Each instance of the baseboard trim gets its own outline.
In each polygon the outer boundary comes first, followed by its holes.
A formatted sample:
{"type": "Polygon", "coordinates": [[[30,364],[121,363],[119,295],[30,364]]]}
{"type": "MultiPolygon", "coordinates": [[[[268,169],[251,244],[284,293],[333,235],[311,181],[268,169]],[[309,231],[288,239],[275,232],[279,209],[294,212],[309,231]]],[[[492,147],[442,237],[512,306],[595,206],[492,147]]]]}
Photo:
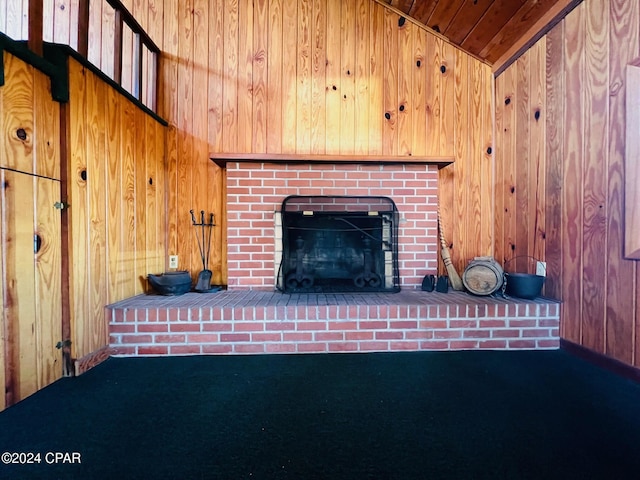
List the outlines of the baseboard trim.
{"type": "Polygon", "coordinates": [[[607,356],[565,339],[560,339],[560,348],[588,362],[631,380],[640,383],[640,369],[632,366],[613,358],[607,356]]]}

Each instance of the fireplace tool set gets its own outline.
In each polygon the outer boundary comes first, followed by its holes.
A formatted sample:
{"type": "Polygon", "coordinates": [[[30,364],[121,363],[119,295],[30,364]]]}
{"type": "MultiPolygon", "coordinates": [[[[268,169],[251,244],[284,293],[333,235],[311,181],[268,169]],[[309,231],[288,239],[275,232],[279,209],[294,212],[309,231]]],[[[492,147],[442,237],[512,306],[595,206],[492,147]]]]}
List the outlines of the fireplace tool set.
{"type": "MultiPolygon", "coordinates": [[[[200,213],[200,222],[198,223],[194,214],[194,210],[190,210],[193,226],[196,227],[196,235],[203,266],[203,270],[198,274],[198,278],[194,290],[201,293],[213,291],[211,284],[212,271],[208,269],[208,265],[210,252],[212,228],[215,226],[213,213],[209,214],[208,222],[205,221],[205,213],[203,209],[200,213]],[[198,233],[198,226],[200,230],[198,233]]],[[[216,286],[215,290],[219,289],[216,286]]]]}

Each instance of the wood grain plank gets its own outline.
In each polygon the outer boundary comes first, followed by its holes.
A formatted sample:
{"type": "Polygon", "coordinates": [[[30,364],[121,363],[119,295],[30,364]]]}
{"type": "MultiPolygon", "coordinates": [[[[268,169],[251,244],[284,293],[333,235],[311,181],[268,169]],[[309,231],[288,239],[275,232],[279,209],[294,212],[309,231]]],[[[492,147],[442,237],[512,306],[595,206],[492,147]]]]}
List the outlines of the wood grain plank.
{"type": "Polygon", "coordinates": [[[368,146],[370,155],[377,155],[382,154],[382,135],[385,119],[385,113],[383,99],[384,52],[384,7],[376,3],[372,3],[370,11],[370,24],[369,47],[370,62],[369,73],[369,98],[370,104],[369,108],[370,114],[369,123],[369,135],[368,146]]]}
{"type": "Polygon", "coordinates": [[[427,131],[427,74],[428,70],[427,53],[427,34],[425,30],[421,28],[415,28],[414,31],[412,71],[413,85],[412,93],[413,95],[413,115],[412,128],[413,146],[412,153],[416,155],[426,155],[427,149],[426,141],[427,131]]]}
{"type": "MultiPolygon", "coordinates": [[[[222,151],[223,113],[223,91],[224,84],[219,75],[211,74],[208,77],[208,142],[212,151],[222,151]]],[[[208,20],[209,18],[208,57],[208,65],[218,66],[223,64],[224,47],[223,24],[224,15],[223,12],[223,0],[215,0],[210,2],[208,20]]]]}
{"type": "Polygon", "coordinates": [[[442,42],[442,55],[440,69],[442,77],[441,82],[441,100],[440,104],[441,120],[439,137],[440,141],[440,155],[449,156],[455,153],[456,132],[454,131],[455,113],[455,62],[456,48],[447,43],[442,42]]]}
{"type": "MultiPolygon", "coordinates": [[[[237,149],[243,150],[252,149],[253,139],[253,63],[254,59],[253,44],[254,27],[253,22],[253,1],[242,3],[242,8],[238,8],[238,54],[238,78],[237,107],[238,111],[237,128],[237,149]]],[[[197,69],[196,76],[199,72],[206,73],[204,69],[197,69]]],[[[206,162],[206,151],[201,160],[206,162]]],[[[205,3],[209,0],[197,0],[205,3]]],[[[196,49],[196,58],[200,58],[196,49]]],[[[202,32],[202,39],[207,35],[202,32]]],[[[203,11],[207,7],[203,4],[203,11]]]]}
{"type": "MultiPolygon", "coordinates": [[[[283,39],[282,35],[283,21],[283,11],[282,0],[270,0],[269,5],[269,46],[267,62],[268,76],[268,84],[267,115],[269,126],[267,130],[267,152],[282,153],[283,123],[283,114],[281,100],[286,94],[283,89],[283,73],[281,59],[283,55],[283,39]]],[[[327,62],[331,62],[331,58],[327,56],[327,62]]]]}
{"type": "Polygon", "coordinates": [[[584,303],[583,318],[584,326],[583,345],[603,354],[605,346],[606,302],[605,296],[606,288],[602,288],[602,272],[607,271],[607,262],[603,252],[607,252],[608,244],[606,222],[608,209],[607,192],[608,173],[606,169],[609,151],[608,136],[601,133],[607,131],[609,120],[608,86],[609,82],[608,59],[609,16],[608,1],[597,0],[590,2],[586,20],[585,65],[584,93],[587,100],[583,114],[585,118],[585,165],[583,180],[583,209],[584,213],[583,234],[583,275],[584,303]]]}
{"type": "Polygon", "coordinates": [[[50,79],[39,71],[34,71],[34,102],[33,106],[34,118],[34,132],[38,132],[35,144],[35,153],[34,172],[38,175],[54,179],[60,179],[60,104],[52,100],[50,93],[50,79]]]}
{"type": "Polygon", "coordinates": [[[494,210],[494,215],[492,227],[494,240],[493,245],[493,256],[502,266],[504,261],[504,240],[505,236],[504,231],[505,199],[504,170],[504,159],[506,155],[504,147],[508,132],[505,131],[505,106],[504,99],[508,97],[508,75],[509,69],[495,79],[494,119],[495,127],[495,143],[496,147],[493,152],[495,168],[494,174],[495,178],[495,186],[493,192],[494,210]],[[499,144],[500,148],[496,148],[499,144]]]}
{"type": "Polygon", "coordinates": [[[563,191],[564,179],[563,175],[565,158],[564,149],[564,130],[565,86],[564,80],[565,62],[563,45],[564,37],[564,21],[546,35],[546,64],[545,69],[546,79],[545,100],[544,104],[545,112],[545,157],[546,161],[544,198],[545,202],[545,250],[544,255],[547,266],[547,276],[543,292],[547,296],[558,299],[562,298],[564,244],[562,234],[563,191]]]}
{"type": "Polygon", "coordinates": [[[282,109],[282,152],[287,153],[296,153],[296,135],[293,133],[297,131],[297,88],[296,71],[298,50],[297,45],[297,25],[298,19],[296,2],[284,1],[282,4],[282,36],[283,54],[281,58],[282,70],[282,96],[280,100],[280,105],[282,109]],[[295,52],[294,56],[286,52],[295,52]]]}
{"type": "MultiPolygon", "coordinates": [[[[0,320],[3,326],[0,330],[0,386],[5,389],[0,394],[0,410],[4,410],[7,406],[7,391],[6,386],[11,383],[7,381],[6,372],[10,363],[11,346],[7,345],[9,337],[6,336],[6,325],[10,325],[11,319],[9,315],[10,310],[6,301],[5,302],[7,281],[4,263],[5,253],[7,250],[7,243],[6,239],[9,234],[5,219],[6,215],[4,206],[6,205],[4,187],[7,184],[5,174],[7,170],[0,168],[0,245],[2,248],[2,258],[3,262],[0,267],[0,320]]],[[[0,87],[0,107],[3,107],[2,89],[0,87]]],[[[1,130],[2,120],[0,115],[0,132],[1,130]]],[[[1,157],[3,152],[0,152],[1,157]]]]}
{"type": "Polygon", "coordinates": [[[325,150],[326,154],[340,154],[341,124],[341,93],[340,89],[341,71],[341,36],[340,32],[341,18],[341,10],[338,3],[334,1],[329,4],[326,11],[327,24],[326,31],[326,107],[326,146],[325,150]]]}
{"type": "Polygon", "coordinates": [[[440,155],[440,140],[442,117],[441,105],[442,99],[442,76],[441,71],[442,63],[442,40],[428,33],[427,38],[426,55],[427,61],[426,84],[427,105],[426,136],[426,155],[440,155]]]}
{"type": "Polygon", "coordinates": [[[391,11],[384,11],[384,18],[385,29],[384,40],[384,67],[383,87],[384,109],[385,121],[383,125],[383,154],[388,155],[398,155],[398,108],[397,104],[398,94],[398,61],[397,57],[398,47],[398,15],[391,11]]]}
{"type": "Polygon", "coordinates": [[[414,91],[413,78],[413,48],[414,32],[417,28],[410,22],[403,21],[401,16],[398,26],[398,52],[397,56],[398,62],[397,70],[398,74],[397,122],[398,134],[398,154],[403,155],[411,155],[413,152],[413,116],[414,102],[413,95],[414,91]]]}
{"type": "MultiPolygon", "coordinates": [[[[564,54],[565,62],[565,132],[563,148],[565,161],[564,165],[563,178],[582,179],[584,167],[582,159],[584,154],[582,141],[585,131],[583,111],[584,110],[583,87],[585,64],[583,53],[585,46],[586,28],[584,16],[586,7],[580,6],[565,18],[564,54]]],[[[564,183],[564,197],[562,242],[565,246],[562,269],[562,299],[573,299],[563,303],[561,313],[564,320],[561,326],[561,337],[580,344],[582,340],[582,325],[583,297],[582,278],[583,264],[582,253],[583,235],[582,180],[564,183]]]]}
{"type": "MultiPolygon", "coordinates": [[[[91,72],[86,72],[86,94],[85,123],[86,141],[85,145],[87,186],[88,195],[87,214],[88,243],[88,255],[86,260],[89,264],[90,282],[83,287],[88,290],[89,315],[86,319],[85,330],[91,333],[84,338],[88,341],[82,354],[87,354],[108,344],[104,308],[108,302],[107,283],[108,277],[107,260],[107,221],[105,207],[107,202],[106,181],[106,131],[104,127],[104,120],[106,116],[106,108],[104,101],[107,95],[106,84],[91,72]]],[[[82,118],[75,118],[75,122],[83,122],[82,118]]]]}
{"type": "Polygon", "coordinates": [[[491,180],[483,175],[482,165],[484,160],[483,152],[485,127],[484,122],[485,99],[484,94],[484,80],[481,66],[476,60],[468,58],[468,73],[464,81],[464,86],[467,91],[469,124],[470,128],[468,132],[468,174],[462,186],[467,192],[466,207],[466,212],[463,225],[467,228],[459,228],[464,231],[464,258],[469,259],[473,257],[488,254],[483,252],[482,221],[491,210],[483,211],[482,187],[491,180]]]}
{"type": "MultiPolygon", "coordinates": [[[[194,65],[192,82],[193,90],[191,130],[193,148],[191,161],[194,169],[200,172],[206,172],[206,163],[208,158],[207,127],[208,113],[206,92],[208,91],[208,69],[199,67],[201,59],[208,58],[208,33],[209,17],[208,0],[194,0],[193,47],[194,65]]],[[[199,210],[209,211],[211,202],[210,198],[211,194],[210,189],[215,185],[209,185],[207,174],[192,176],[190,207],[199,210]]],[[[246,100],[239,114],[244,115],[244,132],[239,132],[239,138],[243,138],[246,147],[251,149],[251,112],[247,116],[246,107],[246,100]]],[[[246,60],[238,64],[243,66],[251,56],[252,38],[249,34],[246,38],[244,48],[249,50],[244,52],[240,58],[246,60]]],[[[240,82],[244,88],[251,89],[250,71],[247,78],[247,71],[240,73],[240,82]]],[[[147,152],[147,167],[154,173],[156,160],[155,153],[147,152]]],[[[152,135],[155,130],[152,118],[147,118],[147,134],[152,135]]],[[[250,17],[243,20],[247,25],[250,30],[252,26],[253,11],[247,11],[245,15],[250,17]]],[[[156,220],[147,215],[147,239],[151,238],[148,230],[156,220]]],[[[196,273],[202,270],[202,263],[198,262],[196,273]]],[[[146,177],[151,176],[149,170],[146,177]]],[[[147,191],[150,186],[147,181],[147,191]]],[[[240,32],[241,38],[244,33],[240,32]]]]}
{"type": "MultiPolygon", "coordinates": [[[[178,109],[176,122],[177,130],[177,189],[178,199],[176,216],[177,234],[177,243],[180,269],[190,270],[193,277],[199,266],[199,260],[197,252],[193,250],[191,221],[188,210],[199,208],[193,203],[192,186],[194,173],[193,146],[194,139],[191,134],[194,96],[193,91],[194,59],[193,17],[191,13],[194,5],[193,0],[189,0],[180,6],[178,13],[178,28],[180,33],[178,51],[180,62],[178,68],[178,109]]],[[[225,44],[224,75],[223,87],[225,94],[223,116],[223,148],[233,149],[237,143],[237,104],[236,100],[237,66],[237,9],[226,12],[224,31],[225,44]],[[225,51],[227,39],[229,39],[229,51],[225,51]]]]}
{"type": "Polygon", "coordinates": [[[74,211],[71,215],[69,236],[70,240],[70,292],[71,298],[70,313],[72,338],[71,353],[72,357],[82,356],[91,350],[85,350],[90,344],[91,333],[84,328],[90,326],[90,298],[87,286],[91,283],[89,232],[89,200],[87,188],[87,161],[86,152],[87,132],[85,122],[77,119],[86,119],[86,101],[87,87],[85,79],[86,71],[76,60],[70,60],[69,65],[70,98],[69,107],[71,123],[69,127],[70,143],[70,156],[68,186],[69,203],[74,206],[74,211]]]}
{"type": "Polygon", "coordinates": [[[134,161],[133,171],[134,177],[134,218],[135,228],[134,233],[135,239],[134,264],[135,294],[145,293],[150,290],[147,278],[148,273],[146,260],[149,253],[146,241],[147,235],[149,213],[146,209],[148,180],[149,176],[146,170],[147,162],[147,145],[148,137],[146,115],[140,108],[134,108],[134,115],[135,133],[146,140],[143,142],[136,141],[132,133],[125,134],[133,136],[131,140],[133,145],[134,161]]]}
{"type": "Polygon", "coordinates": [[[327,117],[325,108],[327,92],[326,64],[327,60],[327,2],[322,0],[313,0],[312,5],[311,38],[311,120],[311,139],[310,152],[325,153],[327,144],[326,129],[327,117]]]}
{"type": "Polygon", "coordinates": [[[468,209],[470,179],[473,174],[471,156],[473,152],[470,152],[472,116],[468,85],[469,75],[469,60],[467,55],[460,51],[456,51],[454,57],[453,79],[454,99],[454,107],[455,155],[456,161],[453,166],[454,172],[452,183],[441,187],[452,191],[449,196],[451,203],[440,203],[440,215],[449,227],[448,241],[452,243],[451,258],[459,273],[463,270],[470,255],[468,251],[473,251],[478,237],[470,237],[472,232],[468,231],[473,221],[468,209]]]}
{"type": "MultiPolygon", "coordinates": [[[[145,203],[144,208],[146,219],[145,225],[144,276],[153,273],[163,272],[164,262],[164,254],[160,240],[162,225],[159,221],[159,211],[162,207],[158,194],[158,171],[160,166],[158,160],[158,145],[156,122],[153,118],[146,116],[143,120],[145,124],[145,143],[144,168],[145,172],[144,181],[145,203]]],[[[206,175],[199,176],[206,181],[206,175]]],[[[207,193],[205,189],[204,194],[206,199],[207,193]]]]}
{"type": "MultiPolygon", "coordinates": [[[[640,171],[635,174],[625,164],[625,145],[632,140],[624,135],[628,126],[625,119],[626,105],[626,97],[635,89],[626,80],[627,65],[636,59],[640,42],[640,5],[636,2],[614,1],[610,2],[609,88],[609,106],[610,110],[608,130],[609,144],[609,154],[607,195],[608,199],[607,230],[607,277],[611,280],[607,283],[606,300],[606,337],[605,354],[624,362],[633,365],[636,346],[634,340],[636,335],[635,322],[629,319],[629,313],[634,311],[634,304],[639,300],[635,283],[637,263],[624,259],[625,228],[629,224],[625,220],[625,177],[640,179],[640,171]]],[[[640,76],[635,86],[640,87],[640,76]]],[[[632,203],[627,211],[633,208],[632,203]]],[[[637,132],[638,122],[635,126],[637,132]]]]}
{"type": "Polygon", "coordinates": [[[354,153],[359,154],[367,154],[369,151],[369,142],[370,130],[369,126],[370,112],[370,92],[369,87],[371,80],[369,75],[370,71],[370,56],[369,52],[370,34],[370,12],[371,2],[367,0],[356,0],[355,5],[355,69],[354,73],[355,87],[354,111],[355,115],[354,149],[354,153]]]}
{"type": "Polygon", "coordinates": [[[62,339],[62,285],[61,270],[62,260],[61,237],[61,220],[60,211],[53,208],[53,204],[60,199],[60,183],[56,180],[35,177],[34,181],[35,185],[35,231],[41,240],[40,248],[35,255],[35,318],[37,388],[41,389],[62,377],[62,357],[61,350],[56,348],[56,344],[62,339]]]}
{"type": "Polygon", "coordinates": [[[508,265],[511,272],[529,273],[528,268],[530,262],[527,257],[533,240],[530,236],[530,194],[530,166],[531,162],[530,153],[530,132],[532,119],[530,98],[531,86],[530,80],[531,60],[531,51],[528,51],[516,61],[517,88],[515,98],[516,120],[515,136],[514,177],[515,191],[513,195],[515,202],[514,223],[515,227],[514,236],[515,240],[513,254],[514,261],[508,265]]]}
{"type": "Polygon", "coordinates": [[[495,142],[495,135],[497,131],[494,121],[494,113],[496,108],[495,91],[495,86],[491,69],[486,65],[476,61],[475,65],[479,72],[478,76],[483,79],[483,97],[481,104],[483,118],[481,138],[483,142],[480,174],[482,181],[480,188],[480,209],[482,213],[481,232],[479,241],[481,248],[479,254],[483,256],[493,256],[495,236],[493,231],[495,206],[494,201],[495,142]]]}
{"type": "Polygon", "coordinates": [[[341,3],[341,42],[340,85],[341,102],[340,115],[340,152],[344,154],[353,154],[355,147],[355,133],[356,129],[355,120],[355,86],[356,38],[355,5],[353,0],[341,3]]]}
{"type": "MultiPolygon", "coordinates": [[[[104,2],[91,2],[89,6],[89,21],[87,51],[87,59],[98,68],[104,71],[108,68],[108,57],[106,57],[103,65],[103,47],[105,43],[103,40],[103,28],[106,28],[105,35],[109,39],[109,21],[114,19],[113,9],[109,5],[104,2]],[[103,9],[105,10],[103,18],[103,9]]],[[[113,45],[110,50],[113,51],[113,45]]]]}
{"type": "Polygon", "coordinates": [[[3,142],[0,147],[4,153],[0,166],[27,173],[34,173],[34,125],[33,110],[34,68],[10,54],[5,54],[5,77],[12,79],[3,86],[4,106],[3,114],[4,118],[3,142]]]}
{"type": "Polygon", "coordinates": [[[296,100],[295,104],[296,114],[296,131],[296,152],[303,154],[311,151],[311,118],[312,88],[311,84],[312,72],[311,36],[312,4],[307,0],[299,0],[297,7],[297,22],[296,75],[296,100]]]}
{"type": "Polygon", "coordinates": [[[38,354],[36,333],[36,306],[33,300],[36,294],[34,260],[34,203],[35,189],[33,176],[11,171],[4,171],[4,181],[2,188],[4,237],[3,242],[5,285],[4,295],[5,337],[6,379],[5,389],[7,405],[11,405],[35,392],[38,388],[37,367],[38,354]]]}
{"type": "Polygon", "coordinates": [[[121,132],[120,128],[122,103],[120,95],[115,89],[107,88],[106,93],[107,109],[104,119],[106,129],[105,158],[109,159],[106,171],[106,180],[108,185],[106,202],[107,242],[108,259],[107,266],[108,289],[109,295],[108,303],[112,303],[124,298],[124,285],[126,281],[123,270],[124,262],[123,250],[122,195],[121,132]]]}
{"type": "Polygon", "coordinates": [[[135,179],[135,141],[133,133],[136,129],[135,114],[135,107],[132,103],[123,100],[120,109],[120,160],[122,164],[121,171],[121,220],[123,241],[122,246],[122,276],[124,280],[123,289],[123,295],[126,297],[141,293],[140,283],[136,277],[136,202],[135,179]]]}
{"type": "Polygon", "coordinates": [[[266,0],[256,0],[254,7],[254,14],[253,23],[254,27],[253,38],[253,51],[252,55],[253,59],[252,88],[253,101],[252,132],[252,141],[251,150],[257,152],[266,153],[268,116],[267,106],[268,88],[268,72],[267,67],[268,45],[268,22],[269,2],[266,0]]]}
{"type": "MultiPolygon", "coordinates": [[[[530,81],[531,87],[529,116],[530,120],[530,157],[531,161],[529,172],[529,222],[528,229],[530,233],[530,244],[527,255],[539,260],[545,260],[545,200],[544,195],[546,190],[545,183],[545,172],[547,168],[545,154],[546,133],[545,124],[546,120],[544,107],[546,96],[545,90],[546,82],[545,68],[546,44],[546,39],[542,38],[531,50],[530,61],[530,81]]],[[[535,273],[536,264],[532,263],[530,273],[535,273]]]]}
{"type": "Polygon", "coordinates": [[[54,35],[53,40],[56,43],[60,43],[64,45],[71,45],[71,25],[70,14],[71,16],[70,0],[54,0],[54,16],[53,20],[54,22],[53,31],[54,35]]]}

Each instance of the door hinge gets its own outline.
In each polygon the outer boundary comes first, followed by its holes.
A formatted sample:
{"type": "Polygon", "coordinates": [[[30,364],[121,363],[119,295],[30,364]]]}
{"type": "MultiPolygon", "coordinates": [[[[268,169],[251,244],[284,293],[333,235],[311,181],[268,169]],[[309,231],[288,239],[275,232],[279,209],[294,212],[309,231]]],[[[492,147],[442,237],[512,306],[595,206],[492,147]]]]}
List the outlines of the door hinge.
{"type": "Polygon", "coordinates": [[[63,210],[69,207],[69,204],[66,202],[60,201],[62,202],[58,202],[54,203],[53,207],[59,210],[63,210]]]}

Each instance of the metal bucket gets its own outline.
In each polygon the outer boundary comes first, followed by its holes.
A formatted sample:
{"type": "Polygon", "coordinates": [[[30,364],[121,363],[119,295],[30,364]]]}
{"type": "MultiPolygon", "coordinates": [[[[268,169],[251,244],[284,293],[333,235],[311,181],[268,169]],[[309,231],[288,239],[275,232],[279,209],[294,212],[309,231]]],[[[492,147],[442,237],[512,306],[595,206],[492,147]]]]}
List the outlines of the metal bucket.
{"type": "Polygon", "coordinates": [[[487,257],[476,257],[468,264],[462,276],[462,280],[465,287],[469,292],[478,295],[490,295],[500,289],[504,280],[504,272],[502,268],[493,257],[485,256],[487,257]]]}
{"type": "MultiPolygon", "coordinates": [[[[546,278],[547,277],[535,274],[506,272],[504,276],[505,286],[505,291],[506,295],[525,299],[534,299],[540,295],[546,278]]],[[[526,256],[517,256],[505,262],[505,269],[512,260],[522,257],[527,257],[534,260],[537,264],[538,260],[534,257],[526,256]]]]}

